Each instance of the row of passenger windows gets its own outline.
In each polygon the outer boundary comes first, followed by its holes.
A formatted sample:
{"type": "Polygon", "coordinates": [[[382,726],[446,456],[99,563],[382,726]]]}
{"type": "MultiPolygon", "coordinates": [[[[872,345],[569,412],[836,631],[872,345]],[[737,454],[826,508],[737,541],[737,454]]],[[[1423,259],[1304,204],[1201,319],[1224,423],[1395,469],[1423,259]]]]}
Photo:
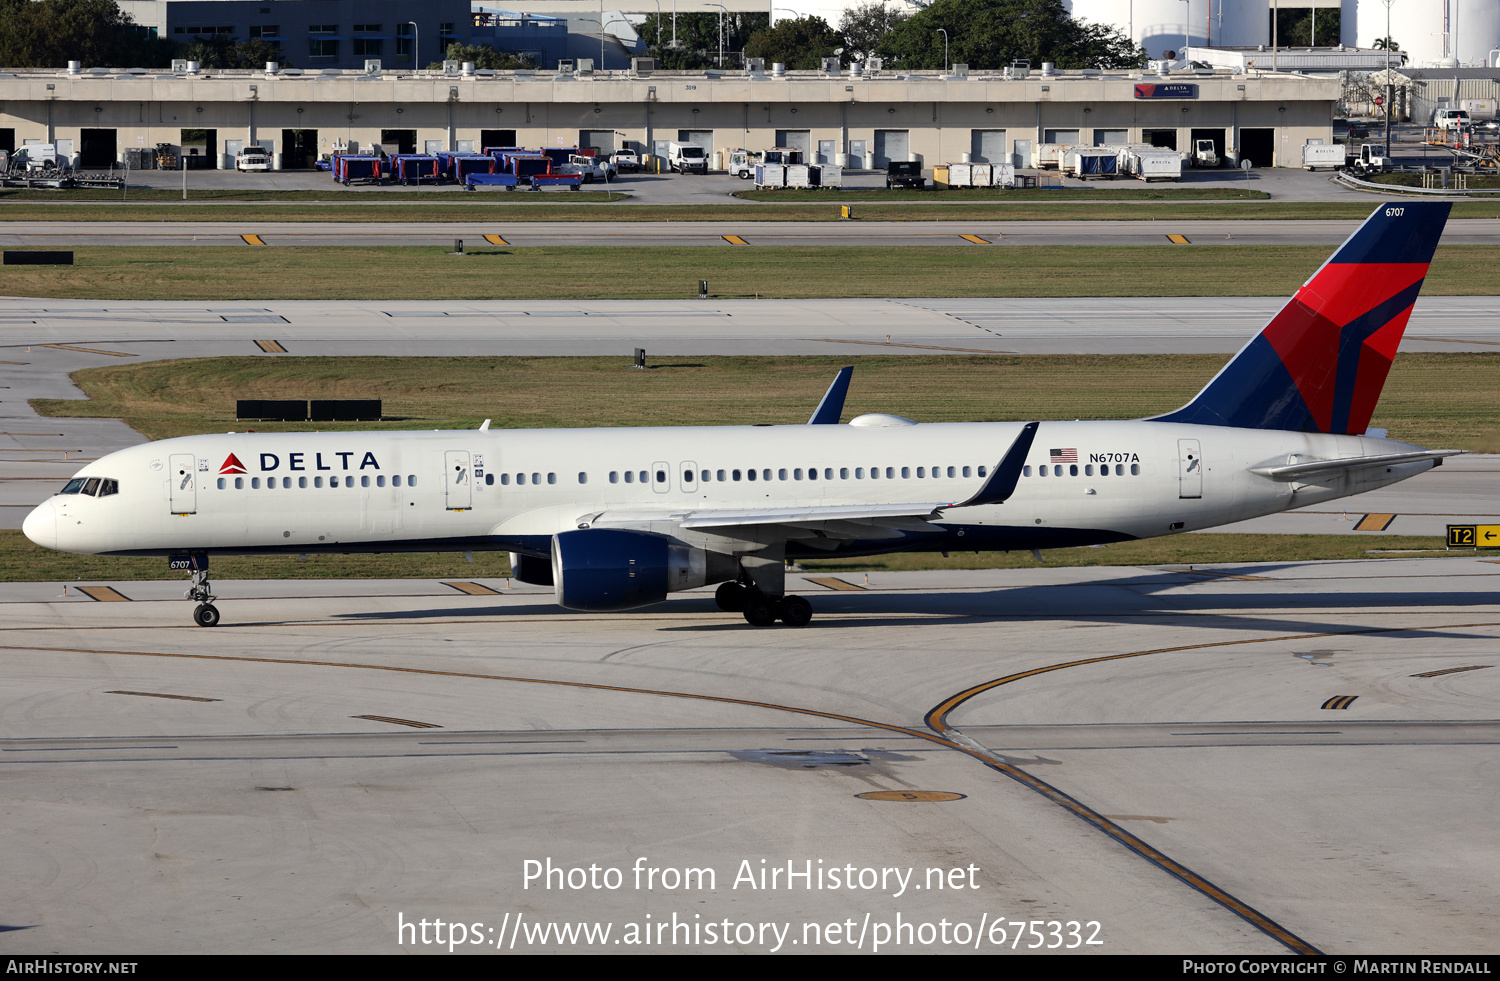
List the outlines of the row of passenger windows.
{"type": "Polygon", "coordinates": [[[118,483],[116,479],[91,477],[91,478],[72,478],[59,493],[64,494],[81,494],[100,497],[113,495],[118,493],[118,483]]]}
{"type": "MultiPolygon", "coordinates": [[[[780,468],[775,470],[765,469],[701,470],[697,479],[703,483],[718,482],[807,480],[814,481],[820,479],[819,468],[780,468]]],[[[821,479],[894,479],[929,478],[928,467],[894,467],[822,468],[821,479]]],[[[987,476],[987,467],[950,466],[946,468],[946,477],[958,477],[987,476]]],[[[623,472],[624,483],[647,483],[651,477],[649,471],[623,472]]],[[[937,478],[944,476],[944,467],[931,467],[930,477],[937,478]]],[[[684,483],[692,483],[694,479],[693,471],[683,471],[682,478],[684,483]]],[[[666,471],[656,471],[656,480],[659,484],[667,481],[666,471]]],[[[610,483],[619,483],[622,475],[617,472],[610,472],[610,483]]],[[[584,475],[580,473],[580,482],[584,482],[584,475]]]]}
{"type": "MultiPolygon", "coordinates": [[[[293,478],[287,477],[278,478],[272,477],[264,480],[264,489],[291,489],[293,485],[293,478]]],[[[386,475],[364,475],[358,478],[360,487],[385,487],[387,480],[386,475]]],[[[356,486],[356,478],[352,476],[329,476],[327,486],[336,488],[341,486],[351,488],[356,486]]],[[[310,485],[308,476],[296,477],[296,488],[323,488],[325,479],[321,476],[312,477],[310,485]]],[[[398,487],[403,486],[403,479],[406,486],[416,486],[417,480],[416,475],[393,475],[390,479],[391,486],[398,487]]],[[[240,490],[245,489],[247,477],[233,477],[233,489],[240,490]]],[[[248,479],[250,489],[262,489],[262,477],[252,477],[248,479]]],[[[217,488],[221,490],[229,489],[228,478],[220,476],[217,480],[217,488]]]]}
{"type": "MultiPolygon", "coordinates": [[[[1060,477],[1064,476],[1064,467],[1059,465],[1050,466],[1051,476],[1060,477]]],[[[1067,466],[1068,476],[1080,476],[1080,465],[1072,464],[1067,466]]],[[[1110,464],[1103,464],[1098,467],[1098,476],[1109,476],[1111,472],[1110,464]]],[[[1086,464],[1082,466],[1084,476],[1095,476],[1095,466],[1091,464],[1086,464]]],[[[1125,464],[1115,464],[1113,470],[1115,476],[1124,476],[1126,472],[1125,464]]],[[[1129,465],[1129,475],[1136,476],[1140,475],[1140,466],[1137,462],[1129,465]]],[[[1038,476],[1043,477],[1049,476],[1049,465],[1041,465],[1037,468],[1038,476]]],[[[1023,468],[1023,477],[1031,477],[1034,469],[1028,465],[1023,468]]]]}

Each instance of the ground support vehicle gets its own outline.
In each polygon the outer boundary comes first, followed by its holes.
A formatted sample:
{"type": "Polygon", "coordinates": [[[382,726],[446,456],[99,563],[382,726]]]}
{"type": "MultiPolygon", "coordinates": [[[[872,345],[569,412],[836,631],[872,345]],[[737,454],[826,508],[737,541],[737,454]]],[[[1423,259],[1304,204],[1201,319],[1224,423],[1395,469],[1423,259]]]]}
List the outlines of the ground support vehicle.
{"type": "Polygon", "coordinates": [[[763,162],[760,153],[739,148],[732,148],[727,151],[727,160],[726,171],[729,175],[743,179],[748,179],[755,176],[755,169],[757,164],[763,162]]]}
{"type": "Polygon", "coordinates": [[[615,170],[606,159],[576,153],[569,156],[567,160],[559,165],[554,161],[552,173],[575,173],[581,176],[584,183],[591,183],[595,181],[609,182],[615,178],[615,170]]]}
{"type": "Polygon", "coordinates": [[[1349,164],[1349,168],[1363,175],[1385,173],[1391,170],[1392,163],[1384,144],[1362,144],[1358,156],[1349,164]]]}
{"type": "Polygon", "coordinates": [[[519,181],[514,174],[474,171],[466,174],[462,180],[465,190],[472,191],[482,188],[495,188],[502,187],[508,191],[514,190],[519,181]]]}
{"type": "Polygon", "coordinates": [[[450,179],[457,183],[466,184],[466,179],[471,175],[492,175],[501,171],[500,165],[494,156],[478,154],[456,154],[451,156],[447,173],[450,179]]]}
{"type": "Polygon", "coordinates": [[[1347,163],[1347,150],[1342,144],[1305,144],[1302,149],[1302,168],[1313,172],[1321,167],[1340,171],[1347,163]]]}
{"type": "Polygon", "coordinates": [[[668,165],[672,172],[707,174],[708,159],[707,152],[703,147],[689,143],[669,142],[668,147],[668,165]]]}
{"type": "Polygon", "coordinates": [[[369,155],[334,155],[333,160],[333,178],[345,186],[355,183],[373,183],[379,185],[384,184],[384,171],[382,158],[369,155]]]}
{"type": "Polygon", "coordinates": [[[1117,151],[1105,148],[1075,146],[1067,149],[1063,158],[1062,172],[1082,180],[1097,179],[1113,179],[1118,175],[1119,155],[1117,151]]]}
{"type": "Polygon", "coordinates": [[[393,175],[404,186],[414,183],[419,185],[424,182],[437,183],[442,179],[442,171],[438,157],[430,155],[399,155],[391,159],[394,165],[393,175]]]}
{"type": "Polygon", "coordinates": [[[584,179],[580,174],[550,173],[536,174],[529,179],[534,190],[553,186],[566,187],[571,190],[576,191],[580,189],[584,179]]]}
{"type": "Polygon", "coordinates": [[[1191,156],[1191,163],[1193,167],[1208,168],[1218,168],[1222,162],[1212,139],[1201,139],[1195,141],[1191,156]]]}
{"type": "Polygon", "coordinates": [[[642,163],[638,154],[632,150],[618,150],[609,157],[609,162],[615,168],[616,173],[637,172],[642,169],[642,163]]]}
{"type": "Polygon", "coordinates": [[[1467,109],[1440,108],[1434,111],[1433,127],[1446,131],[1451,130],[1455,131],[1462,127],[1471,124],[1471,115],[1467,109]]]}
{"type": "Polygon", "coordinates": [[[518,178],[519,183],[531,183],[535,177],[549,175],[552,171],[550,158],[541,154],[525,154],[513,153],[504,155],[501,161],[502,165],[518,178]]]}
{"type": "Polygon", "coordinates": [[[926,188],[926,180],[921,174],[921,164],[917,161],[890,161],[887,166],[886,186],[888,190],[893,188],[922,189],[926,188]]]}
{"type": "Polygon", "coordinates": [[[235,166],[237,171],[270,171],[272,167],[272,160],[271,153],[262,146],[254,145],[242,148],[236,156],[235,166]]]}

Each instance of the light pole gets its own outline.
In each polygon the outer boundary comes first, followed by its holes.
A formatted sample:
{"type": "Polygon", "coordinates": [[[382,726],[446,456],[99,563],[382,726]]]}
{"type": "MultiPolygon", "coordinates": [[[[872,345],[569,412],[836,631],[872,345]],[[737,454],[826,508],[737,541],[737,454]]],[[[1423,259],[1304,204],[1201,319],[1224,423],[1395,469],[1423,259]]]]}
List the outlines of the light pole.
{"type": "Polygon", "coordinates": [[[788,8],[777,8],[773,6],[771,9],[771,21],[770,26],[774,28],[775,24],[774,15],[778,10],[785,12],[792,15],[792,19],[797,19],[798,15],[795,11],[788,8]]]}
{"type": "Polygon", "coordinates": [[[604,0],[600,0],[600,14],[599,18],[600,34],[600,55],[599,59],[598,70],[602,72],[604,69],[605,39],[604,41],[605,33],[604,26],[605,22],[604,13],[604,0]]]}
{"type": "Polygon", "coordinates": [[[1386,91],[1385,120],[1385,155],[1388,161],[1392,154],[1391,133],[1393,91],[1393,84],[1391,62],[1391,41],[1390,14],[1393,0],[1383,0],[1387,13],[1387,31],[1385,39],[1386,55],[1386,91]]]}
{"type": "Polygon", "coordinates": [[[724,61],[724,17],[727,9],[723,4],[715,3],[708,4],[720,8],[719,23],[719,43],[718,66],[722,69],[724,61]]]}
{"type": "Polygon", "coordinates": [[[940,28],[936,30],[944,36],[944,65],[943,69],[946,73],[948,69],[949,57],[949,39],[947,30],[940,28]]]}
{"type": "Polygon", "coordinates": [[[419,70],[421,66],[419,60],[419,29],[415,21],[406,23],[413,28],[413,43],[412,52],[413,70],[419,70]]]}

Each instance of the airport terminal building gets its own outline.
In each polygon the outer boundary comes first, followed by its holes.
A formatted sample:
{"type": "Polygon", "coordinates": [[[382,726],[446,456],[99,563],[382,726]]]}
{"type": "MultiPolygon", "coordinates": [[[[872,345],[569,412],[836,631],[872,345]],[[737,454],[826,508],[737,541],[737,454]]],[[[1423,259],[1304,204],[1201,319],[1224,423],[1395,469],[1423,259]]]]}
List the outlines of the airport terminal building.
{"type": "Polygon", "coordinates": [[[237,71],[70,69],[0,71],[0,148],[53,141],[82,169],[140,164],[158,143],[181,147],[191,166],[232,167],[233,154],[247,143],[266,146],[282,168],[303,168],[340,146],[386,144],[407,152],[480,149],[486,146],[593,146],[604,152],[628,148],[661,154],[666,141],[694,141],[716,155],[734,147],[802,146],[812,162],[840,163],[851,169],[883,169],[889,160],[919,160],[928,166],[965,159],[1026,165],[1037,143],[1110,144],[1138,142],[1187,150],[1195,139],[1213,139],[1222,156],[1263,166],[1299,166],[1304,143],[1332,141],[1332,119],[1339,92],[1338,79],[1287,73],[1201,70],[1160,75],[1138,71],[1062,71],[1046,73],[894,72],[863,73],[737,71],[580,73],[468,71],[450,62],[447,71],[237,71]]]}

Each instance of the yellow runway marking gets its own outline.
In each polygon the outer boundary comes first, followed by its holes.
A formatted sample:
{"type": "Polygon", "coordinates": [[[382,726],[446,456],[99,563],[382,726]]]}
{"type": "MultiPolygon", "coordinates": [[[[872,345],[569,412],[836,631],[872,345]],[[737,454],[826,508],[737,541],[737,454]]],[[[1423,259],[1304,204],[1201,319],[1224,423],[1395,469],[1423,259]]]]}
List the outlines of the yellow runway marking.
{"type": "Polygon", "coordinates": [[[1189,240],[1184,236],[1179,234],[1171,234],[1167,236],[1168,240],[1174,244],[1190,244],[1189,240]]]}
{"type": "Polygon", "coordinates": [[[806,577],[806,581],[834,590],[849,591],[863,591],[865,587],[834,577],[806,577]]]}
{"type": "Polygon", "coordinates": [[[506,246],[510,244],[507,240],[500,235],[496,234],[485,234],[483,237],[488,244],[502,246],[506,246]]]}
{"type": "Polygon", "coordinates": [[[261,351],[268,353],[286,353],[286,348],[279,342],[275,340],[256,340],[255,343],[261,351]]]}
{"type": "Polygon", "coordinates": [[[53,344],[43,344],[37,346],[58,349],[113,356],[118,357],[132,357],[137,355],[133,353],[127,353],[98,349],[89,348],[72,345],[51,343],[53,344]]]}
{"type": "Polygon", "coordinates": [[[1410,677],[1417,678],[1428,678],[1488,668],[1494,665],[1473,665],[1467,666],[1437,670],[1410,675],[1410,677]]]}
{"type": "Polygon", "coordinates": [[[442,728],[442,726],[431,723],[372,715],[358,715],[351,718],[388,723],[423,729],[442,728]]]}
{"type": "Polygon", "coordinates": [[[1321,709],[1332,710],[1341,710],[1348,709],[1354,700],[1359,697],[1355,695],[1341,695],[1329,699],[1321,705],[1321,709]]]}
{"type": "Polygon", "coordinates": [[[992,244],[990,240],[973,234],[961,234],[960,238],[971,243],[979,245],[985,245],[992,244]]]}
{"type": "Polygon", "coordinates": [[[79,591],[96,601],[105,602],[131,602],[130,598],[120,593],[111,587],[91,586],[78,587],[79,591]]]}
{"type": "Polygon", "coordinates": [[[1356,524],[1354,531],[1385,531],[1393,521],[1396,516],[1395,514],[1375,513],[1368,513],[1356,524]]]}
{"type": "Polygon", "coordinates": [[[242,234],[241,237],[245,244],[255,246],[265,246],[266,244],[257,234],[242,234]]]}
{"type": "Polygon", "coordinates": [[[499,591],[474,582],[443,582],[442,584],[469,595],[500,595],[499,591]]]}
{"type": "Polygon", "coordinates": [[[1409,339],[1433,342],[1437,342],[1461,344],[1469,344],[1493,346],[1500,346],[1500,342],[1494,341],[1457,339],[1433,337],[1418,337],[1414,336],[1409,339]]]}
{"type": "Polygon", "coordinates": [[[722,238],[730,244],[743,246],[747,246],[749,243],[741,237],[737,235],[723,235],[722,238]]]}
{"type": "Polygon", "coordinates": [[[175,694],[144,692],[120,690],[113,690],[105,693],[180,700],[184,700],[200,702],[216,702],[222,700],[215,698],[181,695],[175,694]]]}

